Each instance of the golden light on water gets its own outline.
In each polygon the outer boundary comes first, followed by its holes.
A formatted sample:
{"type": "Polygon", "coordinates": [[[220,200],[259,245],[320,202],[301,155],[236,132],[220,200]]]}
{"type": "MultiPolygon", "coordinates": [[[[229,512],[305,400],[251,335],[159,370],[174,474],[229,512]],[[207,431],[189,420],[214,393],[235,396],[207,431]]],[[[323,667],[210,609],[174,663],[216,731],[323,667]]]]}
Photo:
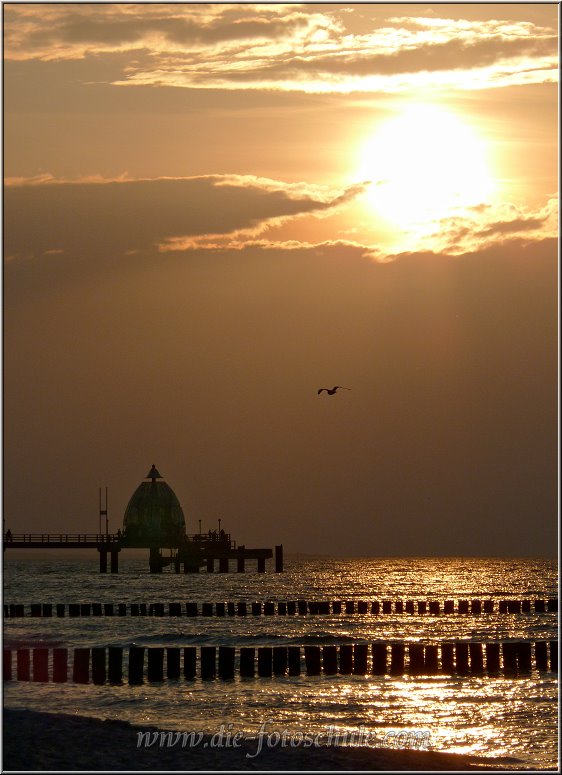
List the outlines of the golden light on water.
{"type": "Polygon", "coordinates": [[[465,208],[488,203],[493,195],[495,186],[489,163],[485,141],[471,125],[454,111],[435,104],[409,104],[379,126],[359,151],[357,178],[372,181],[365,196],[369,206],[376,215],[394,227],[408,232],[423,233],[429,225],[465,208]]]}

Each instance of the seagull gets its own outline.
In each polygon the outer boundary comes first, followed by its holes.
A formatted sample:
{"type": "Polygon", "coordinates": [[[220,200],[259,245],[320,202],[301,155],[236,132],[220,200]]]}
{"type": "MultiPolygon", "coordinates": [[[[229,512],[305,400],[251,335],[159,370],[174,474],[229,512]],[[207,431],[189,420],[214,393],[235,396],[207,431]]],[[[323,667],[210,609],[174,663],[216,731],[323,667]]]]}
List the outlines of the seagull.
{"type": "Polygon", "coordinates": [[[334,387],[330,389],[326,388],[321,388],[317,390],[318,396],[322,391],[326,391],[329,395],[334,395],[338,389],[341,389],[350,390],[352,389],[342,386],[334,386],[334,387]]]}

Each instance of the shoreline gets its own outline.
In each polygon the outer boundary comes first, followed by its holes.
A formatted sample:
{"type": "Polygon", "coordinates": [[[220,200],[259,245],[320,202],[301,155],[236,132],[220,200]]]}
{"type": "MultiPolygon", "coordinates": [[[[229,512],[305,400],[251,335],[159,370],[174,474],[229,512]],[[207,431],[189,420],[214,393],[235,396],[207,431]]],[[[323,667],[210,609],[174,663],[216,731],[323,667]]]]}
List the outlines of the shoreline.
{"type": "Polygon", "coordinates": [[[494,758],[419,750],[399,750],[387,748],[332,746],[262,746],[258,753],[258,741],[247,738],[238,741],[238,747],[213,746],[211,734],[202,735],[195,744],[185,746],[175,737],[176,744],[159,746],[161,730],[154,726],[136,726],[124,721],[19,709],[3,708],[3,771],[53,770],[96,771],[241,771],[248,770],[291,771],[334,771],[343,770],[382,771],[408,771],[535,770],[518,759],[508,757],[494,758]],[[152,734],[143,737],[143,747],[136,747],[140,732],[152,734]],[[144,744],[148,740],[159,741],[147,748],[144,744]]]}

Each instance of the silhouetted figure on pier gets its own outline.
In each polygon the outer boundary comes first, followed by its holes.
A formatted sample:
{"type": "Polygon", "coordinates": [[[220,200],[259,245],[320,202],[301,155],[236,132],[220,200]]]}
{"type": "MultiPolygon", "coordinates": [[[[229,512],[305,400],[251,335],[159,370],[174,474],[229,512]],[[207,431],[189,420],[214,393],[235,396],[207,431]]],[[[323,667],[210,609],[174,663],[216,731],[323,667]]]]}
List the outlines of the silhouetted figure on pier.
{"type": "Polygon", "coordinates": [[[334,387],[330,389],[326,388],[321,388],[317,390],[318,396],[322,391],[326,391],[328,395],[334,395],[338,389],[340,389],[351,390],[351,389],[346,387],[340,386],[334,386],[334,387]]]}

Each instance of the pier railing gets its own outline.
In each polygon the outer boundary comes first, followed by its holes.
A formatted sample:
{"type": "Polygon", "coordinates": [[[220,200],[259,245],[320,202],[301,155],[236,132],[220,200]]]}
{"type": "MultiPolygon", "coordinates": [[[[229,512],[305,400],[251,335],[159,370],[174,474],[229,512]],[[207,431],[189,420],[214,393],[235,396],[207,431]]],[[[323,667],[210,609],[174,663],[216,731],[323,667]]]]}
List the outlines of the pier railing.
{"type": "Polygon", "coordinates": [[[14,543],[37,544],[86,544],[115,543],[120,541],[122,536],[118,534],[104,534],[82,533],[71,534],[55,533],[12,533],[8,531],[3,538],[6,544],[14,543]]]}
{"type": "MultiPolygon", "coordinates": [[[[78,533],[74,534],[66,533],[12,533],[8,531],[3,536],[4,542],[9,543],[43,544],[62,543],[82,543],[86,544],[99,543],[109,543],[121,541],[125,536],[120,533],[110,534],[78,533]]],[[[236,542],[231,540],[231,534],[225,532],[221,535],[215,531],[210,533],[187,534],[186,538],[194,542],[214,545],[219,544],[236,548],[236,542]]]]}

